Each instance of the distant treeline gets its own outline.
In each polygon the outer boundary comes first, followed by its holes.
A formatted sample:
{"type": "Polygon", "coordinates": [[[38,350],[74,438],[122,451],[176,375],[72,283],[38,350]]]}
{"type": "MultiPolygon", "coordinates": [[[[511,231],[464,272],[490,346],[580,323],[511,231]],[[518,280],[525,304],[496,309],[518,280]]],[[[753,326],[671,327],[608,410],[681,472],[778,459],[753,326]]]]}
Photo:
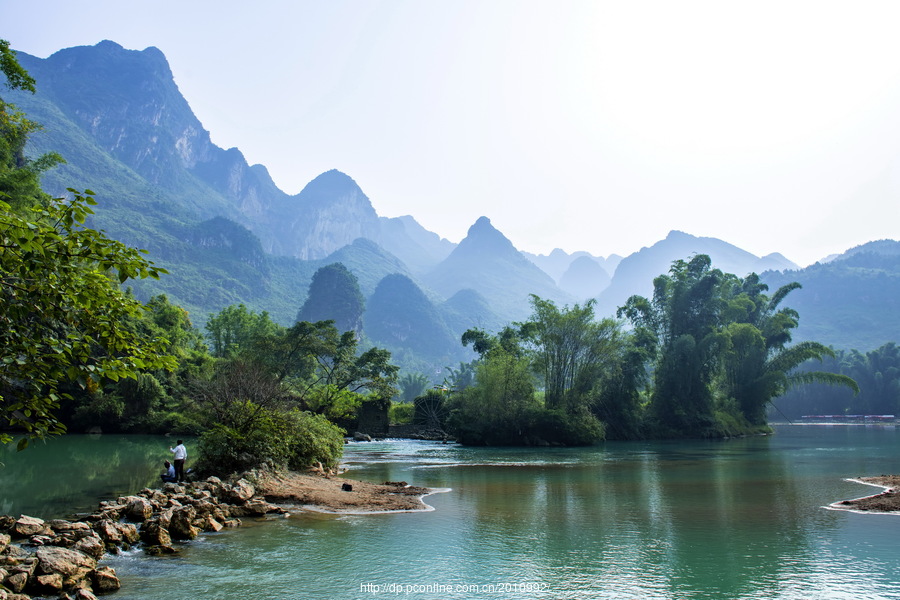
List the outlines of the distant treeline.
{"type": "MultiPolygon", "coordinates": [[[[900,415],[900,350],[895,343],[889,343],[864,354],[856,350],[838,352],[832,357],[826,357],[815,367],[820,370],[852,377],[859,384],[859,394],[854,394],[850,389],[814,384],[792,389],[778,399],[770,413],[770,420],[799,419],[806,415],[900,415]]],[[[802,365],[801,370],[811,369],[812,365],[802,365]]]]}

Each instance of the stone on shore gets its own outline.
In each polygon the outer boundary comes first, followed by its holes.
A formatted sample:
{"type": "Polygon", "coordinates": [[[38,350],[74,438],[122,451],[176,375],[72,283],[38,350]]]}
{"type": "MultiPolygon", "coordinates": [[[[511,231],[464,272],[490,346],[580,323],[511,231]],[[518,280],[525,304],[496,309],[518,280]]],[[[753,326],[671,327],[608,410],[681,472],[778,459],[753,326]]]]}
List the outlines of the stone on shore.
{"type": "Polygon", "coordinates": [[[86,537],[76,542],[72,549],[98,560],[104,555],[106,548],[100,537],[86,537]]]}
{"type": "Polygon", "coordinates": [[[21,572],[15,572],[7,577],[4,582],[5,586],[15,593],[19,593],[23,591],[28,581],[28,577],[27,573],[21,572]]]}
{"type": "Polygon", "coordinates": [[[120,589],[121,585],[119,580],[116,576],[115,570],[108,566],[98,566],[91,574],[92,587],[95,592],[101,594],[111,593],[120,589]]]}
{"type": "Polygon", "coordinates": [[[142,522],[151,517],[154,511],[153,505],[151,503],[148,499],[140,497],[132,497],[126,506],[125,516],[133,521],[142,522]]]}
{"type": "Polygon", "coordinates": [[[44,595],[53,594],[57,594],[62,590],[64,581],[62,575],[58,573],[54,573],[50,574],[40,575],[36,577],[35,587],[37,592],[44,595]]]}
{"type": "Polygon", "coordinates": [[[200,532],[197,528],[193,526],[193,521],[196,515],[196,512],[193,506],[182,506],[173,510],[168,528],[172,539],[187,540],[195,539],[200,532]]]}
{"type": "Polygon", "coordinates": [[[236,504],[242,504],[254,496],[256,492],[254,486],[244,479],[239,479],[230,489],[228,492],[228,499],[236,504]]]}
{"type": "Polygon", "coordinates": [[[44,574],[50,574],[57,573],[62,575],[64,579],[64,586],[73,585],[83,578],[97,567],[97,560],[78,551],[60,547],[46,546],[38,549],[35,553],[40,564],[40,571],[44,574]]]}
{"type": "Polygon", "coordinates": [[[29,537],[35,535],[44,530],[47,526],[43,520],[38,518],[22,515],[13,525],[11,531],[15,536],[23,538],[29,537]]]}

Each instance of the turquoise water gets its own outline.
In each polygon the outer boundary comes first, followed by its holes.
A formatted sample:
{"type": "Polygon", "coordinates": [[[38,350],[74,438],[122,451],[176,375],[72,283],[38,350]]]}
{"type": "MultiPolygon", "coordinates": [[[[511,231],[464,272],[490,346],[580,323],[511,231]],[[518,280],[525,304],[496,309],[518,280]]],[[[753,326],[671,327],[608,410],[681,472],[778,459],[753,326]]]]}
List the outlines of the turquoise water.
{"type": "Polygon", "coordinates": [[[717,442],[611,443],[592,449],[475,449],[430,442],[390,441],[349,445],[345,458],[352,477],[373,481],[396,480],[452,490],[427,497],[434,511],[410,514],[340,515],[306,514],[248,525],[185,544],[178,558],[149,558],[137,553],[110,559],[124,583],[115,599],[248,598],[260,599],[425,598],[528,598],[789,599],[900,598],[900,516],[856,514],[822,508],[832,502],[879,491],[843,478],[900,471],[900,430],[892,427],[779,427],[775,436],[717,442]]]}
{"type": "Polygon", "coordinates": [[[164,467],[163,462],[173,456],[167,449],[175,443],[164,436],[108,435],[70,435],[45,442],[33,442],[25,451],[17,452],[14,443],[0,449],[0,514],[27,514],[47,518],[66,517],[73,513],[91,512],[100,501],[135,492],[149,485],[155,486],[164,467]]]}

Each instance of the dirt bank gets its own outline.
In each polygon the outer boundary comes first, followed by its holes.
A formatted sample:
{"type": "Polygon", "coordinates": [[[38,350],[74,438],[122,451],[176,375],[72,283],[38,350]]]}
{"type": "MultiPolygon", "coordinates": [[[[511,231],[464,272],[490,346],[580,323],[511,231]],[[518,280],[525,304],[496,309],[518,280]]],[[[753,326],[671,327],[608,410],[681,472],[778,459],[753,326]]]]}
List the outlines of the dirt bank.
{"type": "Polygon", "coordinates": [[[870,512],[900,512],[900,475],[880,475],[882,476],[864,477],[856,478],[855,481],[889,488],[881,493],[852,500],[837,502],[831,505],[834,508],[870,512]]]}
{"type": "Polygon", "coordinates": [[[290,472],[277,474],[267,473],[260,474],[256,482],[257,493],[261,495],[269,502],[289,506],[298,506],[308,509],[339,513],[344,512],[364,513],[375,512],[427,510],[429,507],[423,502],[422,497],[434,491],[428,488],[409,486],[404,482],[388,482],[384,484],[375,484],[338,477],[290,472]],[[346,490],[345,486],[350,486],[351,490],[346,490]]]}

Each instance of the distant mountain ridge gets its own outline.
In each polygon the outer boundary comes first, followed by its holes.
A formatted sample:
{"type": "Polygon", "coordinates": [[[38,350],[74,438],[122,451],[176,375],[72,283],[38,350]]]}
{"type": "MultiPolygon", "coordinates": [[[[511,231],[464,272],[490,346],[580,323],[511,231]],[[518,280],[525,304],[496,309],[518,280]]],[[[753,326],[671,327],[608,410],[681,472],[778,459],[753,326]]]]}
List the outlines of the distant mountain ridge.
{"type": "MultiPolygon", "coordinates": [[[[597,315],[609,316],[633,293],[650,294],[654,276],[667,272],[672,261],[700,253],[710,254],[715,267],[742,275],[750,271],[764,272],[774,282],[780,269],[801,280],[829,270],[824,265],[802,270],[779,254],[757,257],[721,240],[672,231],[665,239],[627,257],[601,257],[556,249],[547,256],[522,253],[485,216],[477,220],[457,245],[424,228],[411,216],[382,218],[354,179],[336,169],[320,174],[295,196],[279,190],[263,165],[249,165],[240,150],[217,148],[176,86],[164,54],[155,48],[131,51],[107,40],[96,45],[64,49],[43,60],[19,52],[20,62],[37,79],[37,95],[12,92],[5,96],[46,128],[32,139],[31,152],[59,151],[69,162],[44,176],[46,190],[60,195],[67,187],[94,189],[101,204],[92,223],[124,242],[150,250],[152,259],[173,273],[160,281],[135,283],[139,298],[162,292],[190,310],[198,324],[225,306],[242,301],[256,310],[267,310],[282,324],[291,322],[305,298],[312,274],[323,265],[339,261],[355,274],[364,295],[370,299],[385,277],[392,283],[380,294],[378,320],[394,344],[408,338],[399,324],[435,321],[419,333],[449,330],[452,338],[473,325],[491,329],[529,315],[529,293],[566,305],[597,297],[597,315]],[[420,290],[428,301],[415,301],[416,317],[389,314],[390,299],[401,289],[420,290]]],[[[852,298],[864,268],[843,266],[846,277],[824,278],[842,289],[820,288],[819,297],[852,298]]],[[[802,317],[802,328],[827,324],[833,311],[813,309],[802,317]]],[[[887,329],[872,323],[862,323],[869,333],[857,339],[874,339],[887,329]]],[[[433,352],[433,346],[416,342],[416,352],[433,352]]],[[[430,358],[440,362],[453,352],[430,358]]],[[[873,244],[894,248],[886,241],[873,244]]]]}
{"type": "Polygon", "coordinates": [[[528,295],[533,294],[562,303],[570,303],[572,299],[555,285],[552,278],[524,257],[503,234],[495,228],[487,217],[482,216],[469,229],[467,235],[445,259],[424,277],[424,282],[447,298],[464,289],[473,289],[490,300],[497,311],[514,319],[521,319],[529,314],[528,295]]]}
{"type": "Polygon", "coordinates": [[[597,309],[600,314],[614,314],[617,308],[623,305],[631,295],[637,294],[649,297],[653,289],[653,279],[660,274],[667,273],[673,261],[687,258],[695,254],[705,254],[710,256],[714,267],[743,277],[751,272],[760,273],[767,270],[791,268],[800,268],[777,253],[761,258],[724,241],[714,238],[694,236],[680,231],[671,231],[665,239],[628,256],[619,263],[609,285],[598,297],[597,309]]]}

